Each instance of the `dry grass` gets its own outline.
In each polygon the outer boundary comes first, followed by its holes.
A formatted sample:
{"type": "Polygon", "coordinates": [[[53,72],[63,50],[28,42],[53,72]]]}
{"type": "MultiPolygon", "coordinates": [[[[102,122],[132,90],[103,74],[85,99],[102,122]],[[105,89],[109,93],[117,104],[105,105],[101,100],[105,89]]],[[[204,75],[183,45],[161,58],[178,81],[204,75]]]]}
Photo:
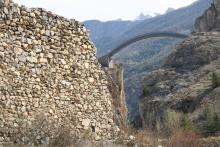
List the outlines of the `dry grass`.
{"type": "Polygon", "coordinates": [[[124,132],[118,136],[118,137],[115,143],[119,145],[123,145],[127,147],[134,147],[135,145],[139,147],[147,147],[151,145],[151,146],[156,144],[157,140],[154,136],[155,135],[153,135],[146,130],[138,130],[134,128],[130,127],[127,127],[122,129],[124,132]]]}
{"type": "Polygon", "coordinates": [[[153,135],[146,132],[148,131],[144,131],[140,130],[136,132],[138,133],[136,134],[135,135],[136,141],[136,145],[137,143],[139,147],[146,147],[151,145],[155,145],[157,141],[156,141],[155,137],[151,136],[153,135]]]}
{"type": "Polygon", "coordinates": [[[71,129],[64,126],[63,127],[59,127],[57,130],[56,134],[54,134],[54,136],[50,139],[48,147],[63,147],[72,146],[76,146],[75,144],[77,143],[79,138],[70,131],[71,129]]]}
{"type": "Polygon", "coordinates": [[[191,131],[186,131],[180,130],[182,131],[179,131],[173,134],[169,140],[168,145],[168,147],[202,147],[202,143],[199,135],[198,135],[191,131]]]}

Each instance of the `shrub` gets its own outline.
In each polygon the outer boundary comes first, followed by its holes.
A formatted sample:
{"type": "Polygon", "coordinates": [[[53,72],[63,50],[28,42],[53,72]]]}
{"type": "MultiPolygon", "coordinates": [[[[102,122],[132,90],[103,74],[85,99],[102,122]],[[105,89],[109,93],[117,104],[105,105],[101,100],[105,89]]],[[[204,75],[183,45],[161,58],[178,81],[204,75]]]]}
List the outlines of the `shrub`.
{"type": "Polygon", "coordinates": [[[22,121],[19,124],[16,132],[12,139],[13,139],[13,142],[17,145],[38,146],[43,145],[47,145],[50,147],[61,147],[74,146],[77,142],[78,137],[75,133],[74,135],[74,129],[72,129],[70,124],[68,120],[64,120],[65,124],[63,123],[58,123],[58,121],[54,120],[49,120],[44,114],[40,113],[35,115],[35,119],[30,123],[32,124],[27,125],[26,122],[22,121]]]}
{"type": "Polygon", "coordinates": [[[215,88],[219,87],[220,85],[220,77],[215,73],[213,73],[212,76],[212,87],[215,88]]]}
{"type": "Polygon", "coordinates": [[[169,134],[170,134],[176,130],[178,130],[180,128],[181,124],[181,114],[177,112],[173,111],[175,110],[168,109],[166,112],[164,126],[165,131],[169,134]]]}
{"type": "Polygon", "coordinates": [[[179,131],[174,133],[169,140],[168,145],[168,147],[202,147],[202,144],[199,136],[192,131],[185,131],[181,130],[179,131]]]}
{"type": "Polygon", "coordinates": [[[74,135],[71,131],[71,128],[66,126],[60,126],[56,131],[56,132],[52,138],[50,138],[49,147],[67,147],[72,146],[72,147],[76,146],[77,143],[79,139],[75,133],[74,135]]]}
{"type": "Polygon", "coordinates": [[[145,96],[149,96],[150,94],[150,88],[147,86],[143,86],[143,90],[142,95],[145,96]]]}
{"type": "Polygon", "coordinates": [[[187,130],[196,131],[196,128],[193,123],[189,118],[187,114],[185,114],[184,116],[183,114],[182,122],[182,126],[184,130],[187,130]]]}
{"type": "Polygon", "coordinates": [[[220,118],[219,114],[215,111],[215,109],[213,105],[207,105],[205,108],[202,116],[204,120],[202,124],[202,127],[200,129],[203,134],[206,135],[206,136],[217,132],[220,131],[220,118]]]}
{"type": "Polygon", "coordinates": [[[19,122],[16,133],[13,136],[12,141],[16,144],[24,145],[28,145],[32,146],[33,145],[37,146],[43,144],[48,144],[50,136],[51,136],[51,132],[53,127],[51,125],[48,121],[46,117],[42,114],[39,114],[35,116],[35,120],[31,122],[33,123],[28,125],[25,122],[21,121],[19,122]]]}
{"type": "Polygon", "coordinates": [[[161,120],[157,119],[156,122],[156,128],[157,134],[160,134],[162,130],[162,125],[161,120]]]}

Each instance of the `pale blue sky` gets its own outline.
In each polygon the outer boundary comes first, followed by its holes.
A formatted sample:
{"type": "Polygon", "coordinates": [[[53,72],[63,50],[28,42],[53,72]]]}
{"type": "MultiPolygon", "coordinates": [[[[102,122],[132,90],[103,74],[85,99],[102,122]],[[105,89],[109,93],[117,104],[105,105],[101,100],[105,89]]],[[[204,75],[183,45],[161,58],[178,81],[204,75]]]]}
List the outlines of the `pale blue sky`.
{"type": "Polygon", "coordinates": [[[92,19],[97,19],[105,21],[108,20],[112,20],[116,19],[121,18],[124,20],[132,20],[136,17],[142,12],[145,14],[152,13],[164,13],[167,9],[168,7],[179,8],[185,6],[186,6],[192,3],[197,0],[13,0],[16,2],[20,4],[22,4],[28,7],[42,7],[55,13],[69,18],[73,18],[78,20],[81,21],[92,19]]]}

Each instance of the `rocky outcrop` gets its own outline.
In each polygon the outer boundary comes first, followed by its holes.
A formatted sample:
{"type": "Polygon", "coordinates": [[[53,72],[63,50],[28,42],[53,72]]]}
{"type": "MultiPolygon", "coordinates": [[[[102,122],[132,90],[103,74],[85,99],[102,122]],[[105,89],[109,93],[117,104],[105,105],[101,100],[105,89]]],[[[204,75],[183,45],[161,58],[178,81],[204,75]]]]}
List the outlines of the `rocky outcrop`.
{"type": "Polygon", "coordinates": [[[204,65],[208,64],[212,61],[219,58],[220,50],[218,49],[219,43],[218,44],[219,38],[219,34],[218,32],[215,32],[211,33],[198,33],[185,40],[176,47],[176,51],[173,52],[169,57],[166,62],[164,66],[168,68],[174,68],[176,71],[181,72],[186,72],[194,70],[204,65]]]}
{"type": "Polygon", "coordinates": [[[20,122],[24,125],[30,126],[34,120],[36,115],[42,113],[50,120],[56,121],[60,124],[64,124],[70,122],[72,128],[79,135],[85,131],[89,130],[95,135],[95,139],[112,139],[115,132],[113,118],[113,109],[111,100],[112,98],[108,88],[108,84],[106,75],[102,69],[96,58],[96,50],[94,46],[89,40],[85,26],[74,20],[69,20],[42,9],[29,9],[17,5],[9,0],[0,0],[0,141],[10,141],[10,135],[6,130],[16,130],[20,122]]]}
{"type": "Polygon", "coordinates": [[[128,112],[126,105],[125,95],[123,73],[123,66],[120,64],[110,64],[112,65],[108,68],[105,68],[105,69],[109,76],[108,77],[109,88],[110,92],[111,92],[114,109],[114,121],[118,127],[125,129],[124,128],[128,127],[128,120],[127,116],[128,112]]]}
{"type": "Polygon", "coordinates": [[[173,110],[177,112],[185,113],[189,114],[191,119],[199,125],[201,115],[200,115],[208,104],[212,104],[216,111],[220,113],[219,104],[220,98],[219,91],[219,87],[213,87],[213,73],[220,75],[220,34],[218,31],[220,28],[220,0],[214,0],[214,1],[210,8],[200,17],[196,20],[194,33],[181,43],[177,45],[174,51],[170,54],[162,68],[153,72],[147,76],[145,78],[143,82],[145,94],[141,98],[139,102],[140,107],[140,111],[143,127],[156,128],[157,121],[162,122],[164,121],[167,110],[173,110]]]}
{"type": "Polygon", "coordinates": [[[143,122],[143,127],[155,127],[156,121],[165,119],[164,118],[167,109],[172,109],[178,112],[188,113],[195,116],[193,121],[197,121],[199,115],[198,110],[202,110],[207,103],[212,103],[215,108],[219,111],[219,106],[220,96],[216,93],[219,89],[214,89],[212,85],[212,77],[213,73],[220,74],[220,50],[219,46],[220,38],[219,39],[220,33],[218,32],[211,32],[209,33],[198,33],[193,35],[185,40],[177,46],[176,50],[169,56],[165,65],[159,70],[153,72],[149,75],[145,77],[144,82],[144,87],[148,89],[148,95],[142,96],[140,103],[140,109],[141,115],[143,122]]]}
{"type": "Polygon", "coordinates": [[[215,31],[219,31],[220,29],[220,0],[214,0],[214,1],[211,7],[205,11],[203,15],[198,18],[197,19],[195,24],[195,28],[194,31],[196,32],[200,32],[215,31]]]}

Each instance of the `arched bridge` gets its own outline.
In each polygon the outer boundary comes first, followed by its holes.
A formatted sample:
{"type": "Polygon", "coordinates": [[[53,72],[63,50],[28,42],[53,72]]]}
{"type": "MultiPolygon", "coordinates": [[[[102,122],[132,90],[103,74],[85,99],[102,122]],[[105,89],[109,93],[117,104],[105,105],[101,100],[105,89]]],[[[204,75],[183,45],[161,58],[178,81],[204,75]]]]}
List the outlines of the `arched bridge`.
{"type": "Polygon", "coordinates": [[[182,39],[188,37],[188,35],[179,33],[171,32],[151,32],[153,33],[148,33],[140,35],[137,36],[131,39],[129,39],[113,49],[113,50],[104,56],[103,56],[98,59],[101,65],[105,67],[109,67],[109,64],[111,60],[112,56],[119,52],[126,47],[131,44],[136,42],[150,38],[161,37],[167,37],[182,38],[182,39]]]}

